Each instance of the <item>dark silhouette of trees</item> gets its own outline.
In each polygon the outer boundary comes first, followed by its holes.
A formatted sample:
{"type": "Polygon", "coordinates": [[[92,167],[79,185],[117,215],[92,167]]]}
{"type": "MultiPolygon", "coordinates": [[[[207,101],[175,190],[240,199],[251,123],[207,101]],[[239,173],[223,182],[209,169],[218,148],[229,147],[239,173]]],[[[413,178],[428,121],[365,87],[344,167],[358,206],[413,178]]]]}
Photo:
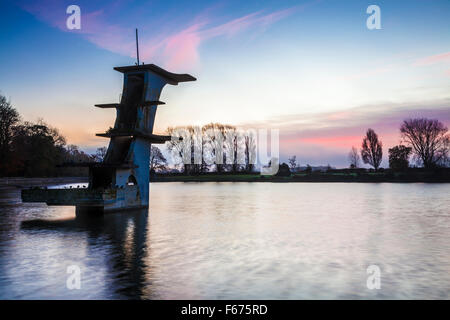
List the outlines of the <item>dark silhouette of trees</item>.
{"type": "Polygon", "coordinates": [[[105,147],[100,147],[96,149],[96,153],[93,156],[95,162],[101,162],[103,161],[105,157],[107,152],[107,148],[105,147]]]}
{"type": "Polygon", "coordinates": [[[309,174],[312,173],[312,168],[308,163],[304,171],[306,171],[304,172],[309,174]]]}
{"type": "Polygon", "coordinates": [[[416,159],[426,168],[431,168],[439,166],[445,166],[448,161],[450,142],[450,138],[447,133],[448,129],[439,121],[435,119],[418,118],[416,119],[409,119],[404,121],[400,128],[400,131],[403,139],[412,149],[416,159]]]}
{"type": "Polygon", "coordinates": [[[370,164],[376,170],[378,169],[381,163],[382,159],[382,142],[378,139],[378,135],[376,134],[374,130],[369,128],[367,131],[362,143],[361,155],[362,159],[365,164],[370,164]]]}
{"type": "Polygon", "coordinates": [[[201,163],[200,172],[208,172],[209,168],[209,161],[207,161],[206,157],[211,151],[211,146],[210,148],[211,140],[206,137],[209,129],[209,125],[206,125],[201,128],[202,137],[201,146],[201,163]]]}
{"type": "Polygon", "coordinates": [[[360,157],[358,151],[356,147],[352,146],[352,148],[348,155],[348,158],[350,163],[350,167],[351,169],[355,169],[359,167],[360,165],[360,157]]]}
{"type": "Polygon", "coordinates": [[[217,172],[224,172],[225,168],[226,155],[225,152],[225,145],[224,143],[226,126],[222,124],[218,123],[211,123],[202,127],[203,136],[202,139],[203,148],[202,151],[202,156],[205,163],[203,172],[209,171],[209,168],[214,165],[217,172]]]}
{"type": "Polygon", "coordinates": [[[236,128],[233,126],[224,124],[226,125],[222,125],[223,135],[223,157],[222,171],[237,172],[237,166],[235,162],[237,159],[233,156],[237,153],[236,136],[236,128]]]}
{"type": "Polygon", "coordinates": [[[278,172],[274,175],[279,176],[290,176],[291,174],[291,172],[288,165],[289,164],[283,163],[279,166],[278,172]]]}
{"type": "Polygon", "coordinates": [[[245,152],[245,171],[248,172],[252,172],[254,169],[254,165],[256,157],[256,133],[250,130],[246,132],[244,136],[245,152]]]}
{"type": "MultiPolygon", "coordinates": [[[[65,147],[61,147],[62,158],[61,162],[58,158],[57,164],[66,163],[81,163],[92,162],[94,161],[99,162],[96,155],[90,155],[79,149],[79,147],[72,144],[70,144],[65,147]]],[[[88,169],[84,167],[65,167],[61,168],[58,168],[54,175],[73,176],[86,176],[88,173],[88,169]]]]}
{"type": "Polygon", "coordinates": [[[297,166],[296,157],[296,155],[294,155],[288,159],[288,161],[291,172],[294,172],[297,166]]]}
{"type": "Polygon", "coordinates": [[[53,176],[57,174],[57,170],[56,165],[62,162],[65,158],[66,150],[64,146],[66,142],[63,136],[60,135],[57,129],[49,127],[41,119],[37,123],[25,122],[14,127],[11,147],[11,156],[8,162],[9,168],[8,173],[20,176],[53,176]]]}
{"type": "Polygon", "coordinates": [[[150,172],[155,172],[159,170],[163,170],[166,168],[167,162],[166,158],[164,156],[159,148],[155,146],[151,146],[150,159],[150,172]]]}
{"type": "Polygon", "coordinates": [[[176,140],[176,139],[166,142],[166,145],[168,149],[172,154],[175,158],[174,161],[182,167],[180,170],[187,174],[187,166],[184,164],[190,160],[190,140],[189,131],[183,127],[178,127],[168,127],[166,131],[169,136],[182,138],[180,140],[176,140]]]}
{"type": "Polygon", "coordinates": [[[187,172],[191,174],[197,174],[201,172],[201,167],[202,159],[200,159],[201,153],[202,136],[200,127],[196,126],[187,126],[188,134],[190,138],[190,163],[185,165],[187,168],[187,172]]]}
{"type": "Polygon", "coordinates": [[[398,170],[403,170],[408,168],[409,166],[409,157],[411,153],[412,149],[412,148],[404,146],[405,145],[398,145],[388,150],[389,154],[389,166],[391,169],[398,170]]]}
{"type": "Polygon", "coordinates": [[[0,95],[0,175],[5,174],[6,170],[6,166],[10,156],[11,140],[13,128],[20,119],[19,114],[15,108],[11,104],[3,95],[0,95]]]}
{"type": "MultiPolygon", "coordinates": [[[[168,127],[166,131],[168,135],[176,138],[166,143],[167,147],[174,157],[174,162],[179,166],[181,166],[181,171],[187,174],[196,174],[201,172],[205,172],[208,168],[207,164],[204,160],[204,153],[207,148],[206,144],[205,133],[207,129],[211,129],[216,133],[222,134],[222,131],[215,131],[217,125],[213,124],[210,124],[202,128],[193,126],[186,126],[168,127]],[[178,136],[181,140],[176,139],[178,136]]],[[[216,140],[213,136],[212,140],[215,144],[216,140]]],[[[218,143],[221,143],[222,139],[217,139],[218,143]]],[[[220,150],[224,147],[221,145],[220,150]]]]}
{"type": "Polygon", "coordinates": [[[67,162],[75,163],[78,162],[92,162],[96,158],[79,150],[77,146],[71,145],[66,146],[66,140],[56,129],[46,124],[43,120],[39,120],[35,123],[25,121],[20,123],[20,115],[5,98],[4,96],[0,95],[0,176],[19,176],[34,177],[57,176],[78,176],[87,174],[87,168],[58,168],[57,165],[67,162]]]}
{"type": "Polygon", "coordinates": [[[225,125],[225,139],[224,141],[226,150],[225,154],[226,154],[228,158],[228,162],[227,164],[230,169],[229,171],[234,172],[238,172],[240,167],[238,161],[239,163],[238,155],[239,149],[242,145],[239,142],[239,137],[240,133],[235,127],[230,125],[225,125]]]}

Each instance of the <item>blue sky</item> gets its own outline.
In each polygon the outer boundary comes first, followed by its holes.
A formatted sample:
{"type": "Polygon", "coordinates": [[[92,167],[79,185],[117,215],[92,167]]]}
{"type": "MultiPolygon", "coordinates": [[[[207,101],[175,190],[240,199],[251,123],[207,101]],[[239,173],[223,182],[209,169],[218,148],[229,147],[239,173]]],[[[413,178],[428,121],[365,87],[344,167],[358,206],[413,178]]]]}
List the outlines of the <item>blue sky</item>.
{"type": "Polygon", "coordinates": [[[13,4],[4,1],[0,3],[2,37],[0,55],[0,92],[8,97],[26,120],[35,120],[40,117],[62,131],[70,143],[78,144],[87,150],[106,144],[105,140],[94,136],[95,132],[102,132],[112,124],[115,116],[114,111],[93,109],[95,103],[117,102],[122,88],[122,75],[112,70],[114,66],[134,64],[134,27],[140,30],[141,61],[157,64],[174,72],[189,72],[198,78],[197,82],[166,88],[161,99],[168,104],[158,110],[156,130],[162,132],[169,125],[203,124],[210,122],[223,122],[250,127],[280,129],[282,159],[296,153],[301,163],[345,165],[348,151],[352,145],[358,146],[367,127],[373,127],[384,141],[385,149],[399,142],[398,126],[403,118],[415,116],[437,117],[450,126],[450,0],[383,1],[197,1],[18,1],[13,4]],[[76,3],[81,9],[81,30],[69,30],[65,27],[66,7],[76,3]],[[381,8],[381,30],[368,30],[366,26],[366,9],[372,3],[381,8]]]}

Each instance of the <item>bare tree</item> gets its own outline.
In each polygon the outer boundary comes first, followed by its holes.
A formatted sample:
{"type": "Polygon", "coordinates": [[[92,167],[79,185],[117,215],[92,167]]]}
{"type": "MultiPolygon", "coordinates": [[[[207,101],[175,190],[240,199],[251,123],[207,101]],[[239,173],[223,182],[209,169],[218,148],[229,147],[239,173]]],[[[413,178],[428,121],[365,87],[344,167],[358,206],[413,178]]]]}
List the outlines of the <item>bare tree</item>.
{"type": "Polygon", "coordinates": [[[252,172],[254,168],[254,164],[256,160],[256,132],[249,130],[248,129],[244,136],[245,152],[245,170],[248,172],[252,172]]]}
{"type": "Polygon", "coordinates": [[[350,164],[350,168],[358,168],[360,165],[360,157],[358,151],[356,147],[352,146],[352,148],[348,155],[348,157],[350,164]]]}
{"type": "Polygon", "coordinates": [[[173,159],[172,157],[173,163],[177,166],[181,166],[183,172],[188,174],[189,164],[191,159],[191,155],[190,151],[191,149],[191,145],[190,132],[184,127],[180,126],[176,127],[168,127],[166,131],[168,135],[176,138],[166,142],[167,149],[172,153],[173,159]],[[175,139],[180,138],[182,139],[175,139]]]}
{"type": "Polygon", "coordinates": [[[382,142],[378,140],[378,137],[374,130],[369,128],[366,133],[366,137],[364,137],[362,144],[361,156],[364,163],[372,165],[376,171],[379,167],[382,159],[382,142]]]}
{"type": "Polygon", "coordinates": [[[222,124],[218,123],[211,123],[204,126],[203,129],[204,136],[203,139],[205,141],[204,145],[205,149],[205,153],[203,154],[203,158],[207,157],[210,164],[214,163],[216,167],[216,172],[223,172],[225,167],[224,164],[226,163],[225,142],[224,143],[225,138],[226,126],[222,124]]]}
{"type": "Polygon", "coordinates": [[[103,161],[105,157],[107,152],[107,148],[105,147],[100,147],[96,149],[96,153],[93,155],[94,161],[98,162],[102,162],[103,161]]]}
{"type": "Polygon", "coordinates": [[[212,127],[213,129],[213,124],[208,124],[203,126],[202,126],[201,130],[202,132],[201,151],[201,155],[202,161],[200,171],[203,172],[208,172],[210,166],[212,154],[211,137],[208,134],[212,127]]]}
{"type": "Polygon", "coordinates": [[[201,172],[202,165],[202,161],[201,157],[203,156],[202,151],[203,147],[202,140],[203,140],[202,133],[202,129],[198,126],[187,126],[190,136],[191,140],[190,155],[191,160],[189,166],[189,173],[197,174],[201,172]]]}
{"type": "Polygon", "coordinates": [[[403,140],[412,147],[416,159],[426,168],[431,168],[441,165],[445,165],[448,160],[450,143],[450,138],[447,133],[448,129],[440,121],[433,119],[420,118],[416,119],[409,119],[404,121],[400,128],[403,140]]]}
{"type": "Polygon", "coordinates": [[[227,156],[225,141],[226,137],[226,133],[228,126],[218,123],[212,123],[207,126],[206,130],[209,130],[211,135],[209,142],[210,142],[210,150],[211,156],[210,154],[211,159],[215,162],[217,172],[221,173],[225,171],[225,167],[227,156]]]}
{"type": "Polygon", "coordinates": [[[223,125],[224,130],[223,137],[224,135],[223,146],[223,151],[224,159],[223,163],[227,171],[236,172],[238,171],[237,157],[238,149],[238,144],[237,140],[236,127],[228,124],[223,125]]]}
{"type": "Polygon", "coordinates": [[[15,108],[8,102],[4,96],[0,95],[0,166],[5,163],[10,150],[10,146],[12,134],[12,129],[15,124],[19,121],[19,114],[15,108]]]}
{"type": "Polygon", "coordinates": [[[224,164],[226,164],[226,167],[232,172],[238,172],[238,148],[239,150],[237,130],[236,127],[229,125],[224,125],[225,132],[224,133],[224,153],[226,157],[224,164]]]}
{"type": "Polygon", "coordinates": [[[155,172],[156,170],[160,170],[165,169],[166,165],[167,165],[167,161],[166,159],[159,148],[155,146],[151,146],[150,159],[150,170],[151,172],[155,172]]]}
{"type": "Polygon", "coordinates": [[[294,172],[297,166],[296,157],[296,155],[294,155],[288,159],[288,161],[291,172],[294,172]]]}

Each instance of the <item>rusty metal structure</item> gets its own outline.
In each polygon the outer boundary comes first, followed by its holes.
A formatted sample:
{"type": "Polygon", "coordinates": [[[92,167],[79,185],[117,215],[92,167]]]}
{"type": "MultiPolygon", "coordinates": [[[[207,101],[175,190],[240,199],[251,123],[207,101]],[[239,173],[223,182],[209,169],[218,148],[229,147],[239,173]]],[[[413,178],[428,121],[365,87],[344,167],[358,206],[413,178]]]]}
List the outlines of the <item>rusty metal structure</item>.
{"type": "Polygon", "coordinates": [[[196,81],[194,77],[188,74],[177,74],[169,72],[153,64],[137,64],[132,66],[114,67],[116,71],[123,73],[124,77],[123,90],[120,103],[99,104],[95,107],[116,109],[117,116],[113,127],[103,133],[96,134],[97,136],[109,138],[110,140],[106,155],[101,163],[70,163],[64,165],[71,166],[83,166],[89,168],[89,183],[87,188],[73,189],[46,189],[38,188],[22,190],[22,202],[44,202],[48,205],[55,205],[76,206],[76,213],[95,212],[107,212],[149,207],[149,186],[150,178],[149,165],[151,144],[163,143],[172,137],[153,134],[154,121],[158,106],[166,104],[160,100],[161,91],[166,84],[177,85],[181,82],[196,81]]]}

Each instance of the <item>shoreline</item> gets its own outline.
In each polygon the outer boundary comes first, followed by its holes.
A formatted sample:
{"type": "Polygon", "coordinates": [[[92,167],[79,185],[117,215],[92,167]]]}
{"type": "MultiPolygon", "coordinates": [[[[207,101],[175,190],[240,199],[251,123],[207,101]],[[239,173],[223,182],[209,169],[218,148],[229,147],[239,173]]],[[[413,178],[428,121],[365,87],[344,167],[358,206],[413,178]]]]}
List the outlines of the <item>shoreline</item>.
{"type": "Polygon", "coordinates": [[[78,183],[84,183],[88,182],[88,177],[50,177],[46,178],[42,177],[31,178],[19,177],[9,177],[11,178],[2,177],[0,180],[0,187],[9,187],[24,188],[36,186],[48,186],[61,184],[78,183]]]}
{"type": "Polygon", "coordinates": [[[261,182],[284,183],[450,183],[450,175],[445,173],[443,174],[431,174],[427,173],[421,174],[406,174],[402,173],[398,174],[384,173],[348,174],[313,173],[311,174],[296,174],[285,176],[267,176],[256,174],[225,174],[221,175],[215,174],[185,175],[158,175],[151,177],[150,181],[152,182],[261,182]]]}
{"type": "Polygon", "coordinates": [[[198,183],[205,182],[232,182],[236,183],[240,182],[253,183],[437,183],[439,184],[450,183],[450,181],[436,180],[350,180],[328,179],[330,180],[320,179],[315,180],[313,179],[308,180],[288,179],[270,179],[250,180],[241,179],[237,180],[231,179],[211,180],[205,179],[197,179],[194,178],[190,179],[163,179],[151,180],[150,183],[159,183],[182,182],[194,182],[198,183]]]}
{"type": "MultiPolygon", "coordinates": [[[[424,176],[410,175],[392,176],[384,174],[377,174],[371,175],[367,174],[361,175],[335,175],[323,173],[314,173],[309,175],[271,176],[267,176],[256,174],[222,174],[178,175],[157,175],[151,177],[150,183],[181,182],[261,182],[284,183],[450,183],[450,176],[445,174],[441,175],[422,175],[424,176]]],[[[11,187],[22,188],[26,188],[38,186],[49,186],[62,184],[79,183],[88,183],[88,177],[66,177],[34,178],[13,177],[9,178],[0,178],[0,188],[11,187]]]]}

